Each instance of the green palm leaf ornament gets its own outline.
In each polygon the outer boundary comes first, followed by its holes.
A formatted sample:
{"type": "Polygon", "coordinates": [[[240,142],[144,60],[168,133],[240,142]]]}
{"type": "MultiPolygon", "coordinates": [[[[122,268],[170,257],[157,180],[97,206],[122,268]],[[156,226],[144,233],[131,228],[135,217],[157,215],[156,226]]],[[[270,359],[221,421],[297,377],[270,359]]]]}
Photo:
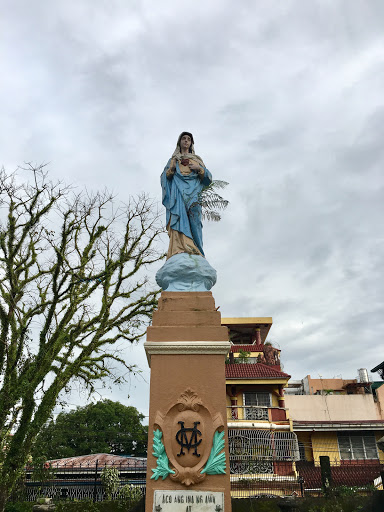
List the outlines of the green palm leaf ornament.
{"type": "Polygon", "coordinates": [[[216,431],[214,435],[213,443],[209,458],[206,464],[201,473],[214,474],[225,474],[226,472],[225,452],[223,452],[225,443],[224,440],[224,431],[220,432],[216,431]]]}
{"type": "Polygon", "coordinates": [[[202,208],[202,219],[205,219],[209,221],[213,221],[217,222],[221,220],[221,216],[219,210],[223,210],[227,208],[229,201],[223,198],[216,190],[225,188],[228,184],[227,182],[220,180],[214,180],[211,184],[203,188],[198,197],[198,202],[202,208]]]}
{"type": "Polygon", "coordinates": [[[157,480],[160,476],[164,480],[169,474],[173,474],[176,472],[169,468],[169,462],[168,458],[166,454],[164,445],[162,441],[162,432],[158,429],[153,431],[154,435],[153,444],[153,454],[157,459],[157,467],[151,471],[154,473],[150,478],[157,480]]]}
{"type": "Polygon", "coordinates": [[[217,222],[221,220],[221,215],[219,210],[224,210],[229,205],[229,201],[223,198],[216,190],[225,188],[228,184],[227,182],[220,180],[214,180],[211,184],[203,188],[199,194],[196,201],[195,201],[189,206],[190,210],[196,205],[200,205],[201,209],[201,215],[203,220],[213,221],[217,222]]]}

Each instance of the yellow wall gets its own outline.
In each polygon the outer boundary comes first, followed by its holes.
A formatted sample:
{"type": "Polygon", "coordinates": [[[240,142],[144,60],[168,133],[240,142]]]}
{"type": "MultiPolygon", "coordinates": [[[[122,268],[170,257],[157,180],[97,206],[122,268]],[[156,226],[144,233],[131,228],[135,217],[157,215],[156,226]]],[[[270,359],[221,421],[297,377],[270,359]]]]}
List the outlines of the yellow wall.
{"type": "Polygon", "coordinates": [[[315,463],[319,463],[319,456],[329,456],[331,463],[340,463],[340,458],[336,431],[332,432],[312,432],[312,443],[313,455],[315,463]]]}
{"type": "MultiPolygon", "coordinates": [[[[384,452],[377,447],[377,449],[379,457],[381,463],[384,463],[384,452]]],[[[384,433],[383,431],[377,431],[375,433],[376,443],[382,436],[383,438],[384,433]]]]}
{"type": "MultiPolygon", "coordinates": [[[[248,358],[257,358],[259,354],[263,353],[261,352],[249,352],[248,358]]],[[[240,356],[240,352],[234,352],[234,357],[236,358],[240,356]]]]}

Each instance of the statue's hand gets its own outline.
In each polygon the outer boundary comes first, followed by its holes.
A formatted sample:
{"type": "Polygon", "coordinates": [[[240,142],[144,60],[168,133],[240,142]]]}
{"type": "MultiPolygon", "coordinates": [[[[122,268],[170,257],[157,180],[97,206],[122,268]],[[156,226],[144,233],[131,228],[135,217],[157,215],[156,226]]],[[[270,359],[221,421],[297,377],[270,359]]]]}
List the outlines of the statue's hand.
{"type": "Polygon", "coordinates": [[[195,162],[190,162],[189,164],[189,168],[196,173],[199,177],[201,180],[204,176],[205,172],[204,168],[195,162]]]}
{"type": "Polygon", "coordinates": [[[166,173],[167,178],[172,178],[175,173],[176,169],[176,163],[174,158],[171,159],[170,165],[166,173]]]}
{"type": "Polygon", "coordinates": [[[169,168],[166,172],[166,175],[168,179],[172,178],[174,176],[175,172],[176,169],[174,167],[173,169],[169,168]]]}
{"type": "Polygon", "coordinates": [[[196,162],[190,160],[188,167],[192,170],[199,173],[200,175],[200,171],[204,171],[196,162]]]}
{"type": "Polygon", "coordinates": [[[198,175],[200,179],[203,179],[204,177],[205,172],[203,168],[198,164],[195,162],[190,162],[188,165],[189,168],[198,175]]]}

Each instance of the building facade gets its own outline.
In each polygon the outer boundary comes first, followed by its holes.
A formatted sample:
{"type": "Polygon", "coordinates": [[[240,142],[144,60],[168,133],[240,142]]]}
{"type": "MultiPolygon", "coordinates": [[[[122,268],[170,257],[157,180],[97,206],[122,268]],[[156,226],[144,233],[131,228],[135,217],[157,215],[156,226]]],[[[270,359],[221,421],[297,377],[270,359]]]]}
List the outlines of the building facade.
{"type": "Polygon", "coordinates": [[[298,381],[290,381],[290,375],[283,371],[280,360],[280,349],[269,343],[268,336],[272,323],[272,318],[222,318],[222,324],[228,327],[231,344],[231,350],[226,366],[227,413],[232,491],[234,496],[302,494],[306,492],[315,494],[321,490],[320,456],[329,456],[335,485],[365,486],[371,484],[384,468],[384,454],[376,444],[384,432],[384,382],[370,382],[366,371],[359,370],[359,379],[314,379],[309,375],[298,381]]]}
{"type": "Polygon", "coordinates": [[[282,371],[280,360],[280,350],[268,342],[267,338],[272,322],[272,318],[222,318],[222,324],[228,327],[231,344],[231,351],[226,362],[227,415],[230,459],[231,486],[234,496],[269,495],[280,495],[291,494],[299,491],[298,475],[295,462],[299,459],[299,447],[297,438],[285,404],[284,390],[291,376],[282,371]]]}
{"type": "Polygon", "coordinates": [[[331,462],[334,485],[365,486],[372,484],[384,467],[384,452],[378,448],[378,442],[384,433],[384,419],[383,415],[384,397],[384,389],[383,382],[371,382],[364,376],[366,372],[361,372],[360,379],[313,379],[308,375],[301,382],[301,386],[289,389],[285,397],[299,445],[300,459],[297,463],[297,468],[310,487],[316,488],[319,483],[320,456],[328,456],[331,462]]]}

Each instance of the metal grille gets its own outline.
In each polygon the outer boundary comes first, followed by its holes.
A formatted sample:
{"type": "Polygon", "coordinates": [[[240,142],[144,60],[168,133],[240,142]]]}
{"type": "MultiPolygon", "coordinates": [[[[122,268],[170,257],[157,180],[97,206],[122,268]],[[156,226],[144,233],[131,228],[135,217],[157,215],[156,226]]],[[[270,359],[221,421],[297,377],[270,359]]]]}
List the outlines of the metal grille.
{"type": "Polygon", "coordinates": [[[257,420],[268,421],[268,408],[252,407],[246,407],[248,408],[244,408],[245,418],[243,419],[250,420],[257,420]]]}
{"type": "MultiPolygon", "coordinates": [[[[55,499],[84,500],[88,500],[101,501],[105,499],[105,490],[100,482],[95,483],[91,481],[84,481],[80,482],[72,481],[62,481],[58,480],[42,484],[40,483],[26,483],[23,492],[23,500],[33,502],[37,500],[37,498],[43,496],[55,499]]],[[[120,488],[127,483],[138,488],[143,496],[145,495],[145,480],[139,483],[134,482],[122,482],[120,488]]],[[[112,495],[112,499],[118,499],[120,489],[112,495]]]]}
{"type": "Polygon", "coordinates": [[[274,474],[273,461],[294,461],[299,459],[299,449],[296,435],[292,432],[273,432],[265,430],[247,429],[229,429],[228,433],[229,439],[230,467],[231,473],[242,474],[265,473],[274,474]]]}
{"type": "Polygon", "coordinates": [[[128,485],[136,489],[137,494],[145,495],[146,467],[146,459],[134,460],[127,458],[127,463],[111,464],[105,465],[91,464],[75,465],[58,463],[51,466],[49,479],[40,482],[41,472],[33,468],[26,468],[24,476],[24,481],[20,481],[20,485],[15,491],[11,499],[22,501],[35,501],[37,497],[45,496],[56,499],[85,500],[83,499],[98,501],[105,499],[105,490],[102,485],[101,481],[100,474],[104,467],[111,467],[115,468],[119,471],[120,483],[119,489],[112,498],[117,499],[122,487],[128,485]]]}
{"type": "Polygon", "coordinates": [[[265,392],[257,392],[259,393],[251,392],[245,392],[243,395],[243,402],[245,406],[251,406],[244,408],[245,420],[257,420],[268,421],[268,409],[271,405],[271,398],[269,393],[265,392]]]}

